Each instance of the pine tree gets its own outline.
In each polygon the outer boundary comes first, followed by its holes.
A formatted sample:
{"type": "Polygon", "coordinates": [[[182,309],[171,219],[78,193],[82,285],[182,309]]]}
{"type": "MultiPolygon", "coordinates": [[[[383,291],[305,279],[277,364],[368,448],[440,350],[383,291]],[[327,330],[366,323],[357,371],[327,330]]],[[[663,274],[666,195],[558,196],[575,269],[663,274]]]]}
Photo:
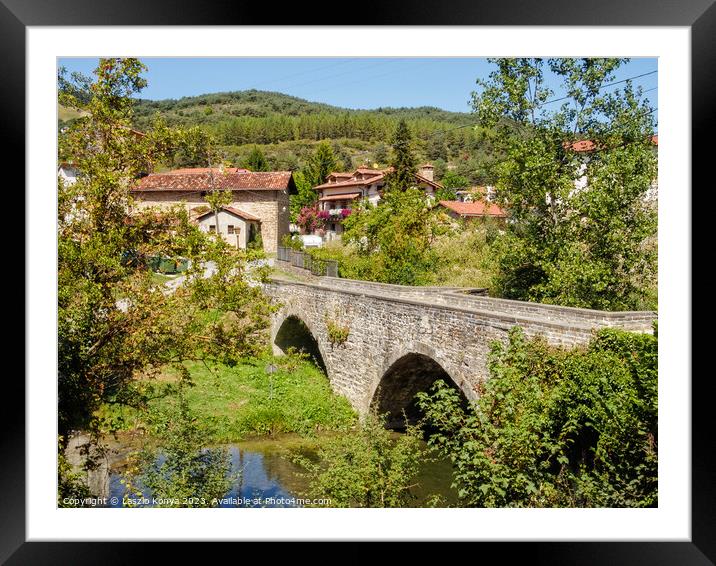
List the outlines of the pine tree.
{"type": "Polygon", "coordinates": [[[262,151],[258,146],[254,146],[248,156],[243,162],[243,166],[253,172],[268,171],[268,163],[262,151]]]}
{"type": "Polygon", "coordinates": [[[336,170],[337,166],[337,161],[333,151],[328,142],[324,141],[318,144],[315,151],[308,161],[308,165],[305,172],[306,179],[315,187],[325,182],[329,173],[336,170]]]}
{"type": "Polygon", "coordinates": [[[389,190],[398,190],[403,191],[415,185],[416,161],[412,151],[412,136],[405,120],[401,119],[396,129],[393,140],[393,153],[391,165],[393,171],[386,177],[386,188],[389,190]]]}

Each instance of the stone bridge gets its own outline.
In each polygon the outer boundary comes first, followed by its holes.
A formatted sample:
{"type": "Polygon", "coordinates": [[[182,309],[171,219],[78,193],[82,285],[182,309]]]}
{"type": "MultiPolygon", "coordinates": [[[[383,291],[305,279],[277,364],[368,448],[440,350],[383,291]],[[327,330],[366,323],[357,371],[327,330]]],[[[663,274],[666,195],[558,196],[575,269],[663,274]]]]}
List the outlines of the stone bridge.
{"type": "Polygon", "coordinates": [[[551,344],[570,347],[588,342],[594,329],[614,327],[641,332],[652,332],[652,321],[657,317],[655,312],[608,312],[492,298],[485,295],[484,290],[438,287],[410,287],[325,277],[309,281],[290,280],[276,277],[266,286],[266,290],[281,306],[272,319],[271,338],[275,354],[280,354],[293,347],[310,354],[327,375],[334,391],[345,396],[361,414],[373,407],[390,414],[389,426],[399,426],[404,410],[411,420],[418,416],[412,401],[418,391],[427,391],[435,380],[442,379],[462,392],[466,399],[476,399],[479,381],[487,379],[487,355],[493,340],[506,341],[509,328],[519,325],[529,337],[541,335],[551,344]],[[342,343],[328,330],[331,325],[348,329],[347,339],[342,343]]]}

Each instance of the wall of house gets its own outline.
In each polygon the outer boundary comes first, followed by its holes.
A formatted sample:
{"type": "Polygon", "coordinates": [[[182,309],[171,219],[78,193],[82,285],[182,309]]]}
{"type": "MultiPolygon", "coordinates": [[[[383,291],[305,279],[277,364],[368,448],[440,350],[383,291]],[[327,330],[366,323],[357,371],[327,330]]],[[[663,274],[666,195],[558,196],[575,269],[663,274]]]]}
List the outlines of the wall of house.
{"type": "MultiPolygon", "coordinates": [[[[246,249],[249,229],[248,222],[225,211],[218,212],[219,232],[225,240],[231,245],[242,249],[246,249]],[[234,234],[229,234],[228,229],[229,224],[234,226],[234,234]]],[[[198,220],[200,231],[209,232],[211,225],[216,225],[216,215],[210,214],[198,220]]]]}
{"type": "MultiPolygon", "coordinates": [[[[258,191],[242,190],[233,192],[234,199],[229,205],[261,219],[261,232],[264,248],[267,253],[275,253],[282,236],[289,232],[289,199],[287,191],[279,191],[263,190],[258,191]]],[[[205,199],[198,193],[188,193],[184,191],[170,191],[157,191],[135,192],[136,205],[139,209],[154,206],[168,207],[177,204],[182,204],[189,210],[201,206],[207,206],[205,199]]]]}

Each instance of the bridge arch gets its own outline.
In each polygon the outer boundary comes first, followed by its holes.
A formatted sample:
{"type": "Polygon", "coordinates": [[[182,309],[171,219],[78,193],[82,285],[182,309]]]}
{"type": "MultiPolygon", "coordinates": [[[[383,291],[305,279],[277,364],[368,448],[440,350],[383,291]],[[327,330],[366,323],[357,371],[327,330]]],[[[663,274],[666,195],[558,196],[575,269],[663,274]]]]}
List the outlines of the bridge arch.
{"type": "Polygon", "coordinates": [[[279,355],[287,352],[290,348],[294,348],[298,351],[308,354],[315,364],[328,376],[328,370],[326,364],[326,357],[318,335],[312,327],[308,319],[294,312],[286,312],[280,314],[274,323],[271,339],[274,354],[279,355]]]}
{"type": "Polygon", "coordinates": [[[464,401],[475,398],[475,394],[471,387],[462,380],[458,380],[446,370],[446,365],[434,349],[424,344],[417,344],[407,349],[389,354],[386,358],[379,376],[370,391],[369,407],[381,414],[387,413],[386,427],[393,429],[404,429],[406,416],[409,424],[414,424],[422,415],[415,402],[416,395],[420,392],[429,392],[436,381],[441,380],[459,392],[464,401]]]}

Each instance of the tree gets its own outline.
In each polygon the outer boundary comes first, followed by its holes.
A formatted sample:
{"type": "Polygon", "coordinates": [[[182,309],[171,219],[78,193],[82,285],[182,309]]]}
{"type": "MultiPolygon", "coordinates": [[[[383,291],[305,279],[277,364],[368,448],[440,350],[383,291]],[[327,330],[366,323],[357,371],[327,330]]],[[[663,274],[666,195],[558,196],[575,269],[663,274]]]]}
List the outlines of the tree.
{"type": "MultiPolygon", "coordinates": [[[[233,200],[233,196],[230,190],[213,190],[205,196],[205,199],[214,213],[215,218],[216,234],[220,236],[219,212],[222,208],[229,205],[233,200]]],[[[214,173],[211,174],[213,178],[214,173]]]]}
{"type": "Polygon", "coordinates": [[[550,347],[542,340],[528,341],[517,326],[510,332],[508,345],[494,343],[489,358],[490,378],[483,384],[479,399],[466,409],[453,389],[441,382],[431,392],[418,394],[418,404],[426,415],[424,423],[432,431],[428,443],[453,462],[455,483],[462,505],[482,507],[652,507],[658,504],[658,470],[657,383],[658,342],[656,335],[632,333],[614,329],[601,329],[586,348],[569,350],[550,347]]]}
{"type": "Polygon", "coordinates": [[[149,498],[157,502],[156,507],[218,507],[220,499],[228,493],[235,478],[231,476],[231,459],[226,449],[218,448],[204,449],[205,433],[197,425],[181,387],[176,406],[166,413],[152,415],[153,425],[161,442],[161,448],[148,448],[131,458],[124,479],[126,497],[130,499],[149,498]]]}
{"type": "Polygon", "coordinates": [[[356,247],[360,255],[370,260],[371,269],[363,275],[366,279],[405,285],[416,285],[425,284],[436,262],[436,256],[430,245],[441,229],[436,212],[431,207],[423,191],[416,188],[411,188],[404,191],[391,191],[386,193],[378,206],[362,205],[354,208],[352,213],[344,222],[343,241],[356,247]]]}
{"type": "Polygon", "coordinates": [[[307,178],[306,173],[297,170],[293,175],[297,190],[297,194],[290,196],[290,208],[291,222],[295,223],[302,209],[307,208],[314,208],[318,198],[317,192],[307,178]]]}
{"type": "Polygon", "coordinates": [[[439,159],[444,161],[448,161],[448,155],[447,146],[445,142],[445,136],[443,132],[436,132],[428,138],[427,148],[426,151],[428,159],[433,161],[439,159]]]}
{"type": "Polygon", "coordinates": [[[401,119],[396,128],[393,139],[393,151],[391,164],[392,170],[386,177],[386,191],[391,191],[395,190],[402,191],[406,190],[411,187],[415,186],[416,161],[412,147],[412,135],[406,121],[401,119]]]}
{"type": "Polygon", "coordinates": [[[484,127],[493,129],[487,140],[504,158],[496,161],[491,168],[500,204],[507,209],[511,219],[509,232],[496,248],[501,258],[501,292],[505,297],[556,303],[571,306],[606,309],[644,308],[648,296],[641,282],[656,278],[656,249],[648,244],[656,229],[656,211],[645,204],[644,197],[656,175],[656,156],[651,143],[655,119],[639,88],[626,81],[623,88],[604,91],[624,59],[584,59],[501,59],[489,61],[497,67],[487,81],[478,81],[482,92],[473,93],[472,105],[484,127]],[[567,100],[557,108],[548,103],[553,94],[545,85],[546,67],[561,80],[567,100]],[[577,151],[577,141],[586,141],[587,151],[577,151]]]}
{"type": "Polygon", "coordinates": [[[352,171],[353,167],[353,161],[351,156],[344,146],[337,142],[334,142],[332,146],[333,152],[336,157],[337,161],[337,167],[339,164],[341,171],[352,171]]]}
{"type": "Polygon", "coordinates": [[[361,423],[358,431],[346,434],[328,442],[319,450],[320,464],[297,455],[294,460],[308,470],[310,497],[329,501],[331,507],[391,508],[412,506],[415,500],[414,490],[418,486],[417,477],[421,462],[426,458],[426,452],[421,446],[420,431],[411,427],[395,441],[385,426],[385,418],[370,413],[361,423]]]}
{"type": "Polygon", "coordinates": [[[187,131],[170,129],[160,122],[142,134],[131,129],[133,96],[147,84],[140,74],[146,69],[138,59],[101,59],[85,102],[70,91],[60,90],[60,101],[85,113],[59,138],[60,150],[73,159],[82,174],[75,184],[58,186],[58,430],[64,440],[72,430],[87,430],[96,435],[104,424],[95,416],[102,403],[121,403],[144,408],[147,400],[133,382],[137,375],[155,376],[166,365],[174,366],[186,382],[192,379],[181,362],[187,358],[233,363],[263,347],[272,308],[260,290],[246,280],[246,255],[221,241],[206,237],[190,220],[183,206],[170,210],[144,210],[136,208],[130,190],[136,178],[159,162],[165,161],[192,136],[187,131]],[[188,258],[192,262],[184,284],[171,293],[156,285],[147,266],[149,257],[188,258]],[[207,276],[204,269],[208,261],[215,265],[214,275],[207,276]]]}
{"type": "Polygon", "coordinates": [[[457,197],[456,189],[465,189],[469,187],[470,183],[468,179],[451,171],[447,171],[439,183],[444,187],[436,192],[436,200],[455,200],[457,197]]]}
{"type": "Polygon", "coordinates": [[[336,170],[337,166],[337,162],[333,150],[328,142],[322,141],[317,145],[313,154],[309,157],[307,166],[304,172],[305,178],[310,182],[312,187],[325,183],[329,173],[336,170]]]}
{"type": "Polygon", "coordinates": [[[268,171],[268,163],[264,156],[264,154],[258,146],[253,146],[250,152],[241,165],[253,172],[257,172],[268,171]]]}

